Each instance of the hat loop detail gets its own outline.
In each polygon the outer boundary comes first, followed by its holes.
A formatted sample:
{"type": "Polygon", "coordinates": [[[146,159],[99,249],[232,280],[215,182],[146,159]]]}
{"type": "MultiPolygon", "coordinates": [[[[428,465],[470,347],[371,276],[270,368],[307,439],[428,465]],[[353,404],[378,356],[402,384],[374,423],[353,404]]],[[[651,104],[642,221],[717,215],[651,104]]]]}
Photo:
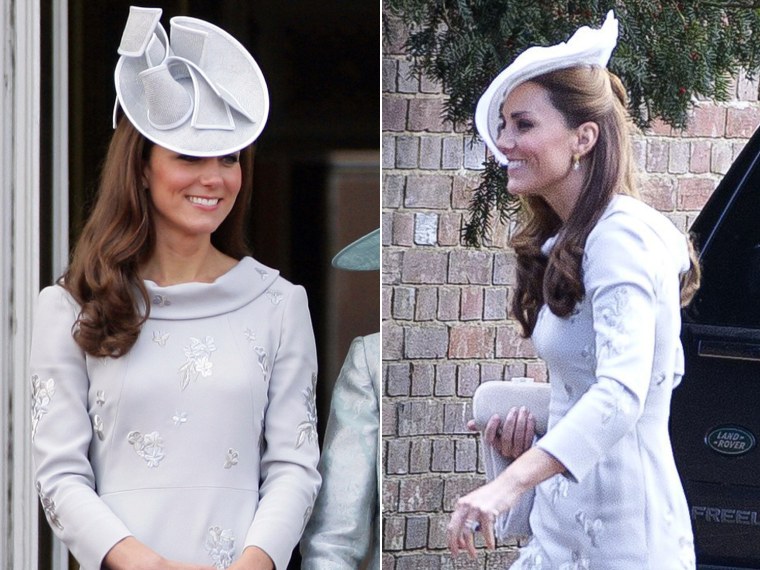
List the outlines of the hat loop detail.
{"type": "Polygon", "coordinates": [[[225,31],[207,22],[189,17],[172,17],[170,38],[159,21],[162,11],[156,8],[131,7],[118,51],[121,56],[115,71],[117,99],[114,111],[114,128],[117,115],[116,110],[120,106],[130,121],[142,134],[155,143],[180,153],[201,156],[223,155],[245,147],[258,137],[266,121],[269,105],[266,84],[256,63],[244,47],[225,31]]]}

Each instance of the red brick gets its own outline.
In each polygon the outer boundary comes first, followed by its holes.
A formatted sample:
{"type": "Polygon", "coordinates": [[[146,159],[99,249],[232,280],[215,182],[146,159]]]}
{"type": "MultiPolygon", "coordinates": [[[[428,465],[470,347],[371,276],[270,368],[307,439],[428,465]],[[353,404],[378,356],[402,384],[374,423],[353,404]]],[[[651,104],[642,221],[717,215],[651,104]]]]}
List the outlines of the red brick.
{"type": "Polygon", "coordinates": [[[443,116],[444,102],[442,98],[434,97],[436,98],[418,98],[409,100],[408,126],[408,130],[415,132],[438,132],[436,133],[450,132],[451,128],[450,124],[444,123],[443,116]]]}
{"type": "Polygon", "coordinates": [[[406,212],[394,212],[392,219],[392,244],[402,246],[412,246],[414,243],[414,219],[413,214],[406,212]]]}
{"type": "Polygon", "coordinates": [[[468,321],[481,319],[483,315],[484,297],[484,287],[466,287],[462,289],[461,298],[461,305],[460,320],[464,321],[468,321]]]}
{"type": "Polygon", "coordinates": [[[383,521],[383,533],[384,537],[383,544],[383,550],[388,551],[397,551],[403,549],[403,543],[405,527],[405,521],[406,517],[397,515],[392,516],[384,516],[383,521]]]}
{"type": "Polygon", "coordinates": [[[466,175],[457,175],[453,177],[452,206],[455,209],[467,210],[473,190],[479,186],[480,182],[480,175],[473,173],[466,175]]]}
{"type": "Polygon", "coordinates": [[[646,135],[653,135],[670,136],[672,133],[672,127],[661,119],[657,118],[658,119],[653,120],[649,128],[645,132],[646,135]]]}
{"type": "Polygon", "coordinates": [[[382,328],[382,354],[384,360],[399,360],[402,358],[403,336],[403,328],[391,323],[383,323],[382,328]]]}
{"type": "Polygon", "coordinates": [[[406,124],[408,104],[408,99],[395,96],[383,96],[382,101],[382,127],[383,131],[388,131],[401,132],[406,130],[406,124]]]}
{"type": "Polygon", "coordinates": [[[400,480],[399,497],[399,512],[432,512],[440,510],[443,496],[443,482],[439,476],[429,477],[409,478],[400,480]]]}
{"type": "Polygon", "coordinates": [[[668,166],[668,172],[676,174],[683,174],[689,171],[689,142],[682,140],[674,140],[670,142],[668,166]]]}
{"type": "Polygon", "coordinates": [[[649,172],[653,172],[662,173],[667,172],[668,164],[668,154],[669,146],[668,142],[664,140],[654,139],[647,142],[647,153],[646,170],[649,172]]]}
{"type": "Polygon", "coordinates": [[[447,252],[429,248],[425,249],[412,248],[405,251],[403,257],[401,277],[403,283],[429,284],[441,284],[445,282],[447,273],[448,263],[447,252]]]}
{"type": "Polygon", "coordinates": [[[439,291],[438,314],[438,318],[443,321],[455,321],[459,320],[459,314],[461,290],[458,288],[440,288],[439,291]]]}
{"type": "Polygon", "coordinates": [[[449,343],[449,332],[447,327],[438,325],[426,325],[422,326],[411,326],[406,328],[404,338],[404,357],[414,359],[432,359],[445,357],[449,343]]]}
{"type": "Polygon", "coordinates": [[[700,210],[704,205],[712,193],[716,185],[714,180],[707,178],[683,178],[678,181],[678,210],[700,210]]]}
{"type": "Polygon", "coordinates": [[[690,166],[689,168],[690,172],[697,174],[703,174],[709,172],[710,168],[710,160],[712,143],[708,140],[697,140],[690,143],[691,147],[690,166]]]}
{"type": "Polygon", "coordinates": [[[415,313],[415,321],[420,322],[429,321],[433,320],[436,316],[438,289],[435,287],[421,287],[417,289],[415,313]]]}
{"type": "Polygon", "coordinates": [[[470,358],[493,358],[494,354],[494,328],[483,326],[483,324],[469,325],[455,326],[451,328],[449,340],[448,357],[453,359],[470,358]]]}
{"type": "Polygon", "coordinates": [[[444,212],[439,216],[438,237],[438,244],[441,246],[457,246],[460,242],[462,222],[462,215],[456,212],[444,212]]]}
{"type": "Polygon", "coordinates": [[[517,325],[508,325],[497,328],[496,341],[496,358],[536,358],[536,354],[531,340],[523,338],[520,334],[519,329],[517,325]]]}
{"type": "Polygon", "coordinates": [[[730,138],[750,138],[760,124],[760,108],[754,106],[742,108],[729,108],[726,129],[726,136],[730,138]]]}
{"type": "Polygon", "coordinates": [[[711,172],[718,174],[725,174],[730,167],[733,161],[733,148],[731,142],[726,140],[718,140],[713,143],[711,157],[711,172]]]}
{"type": "Polygon", "coordinates": [[[659,176],[651,176],[643,179],[640,189],[641,196],[644,202],[661,211],[671,211],[675,209],[676,203],[675,181],[673,177],[659,176]]]}
{"type": "Polygon", "coordinates": [[[451,204],[452,182],[451,177],[446,175],[431,175],[408,176],[406,183],[406,192],[404,201],[404,205],[409,208],[422,208],[447,209],[451,204]]]}
{"type": "Polygon", "coordinates": [[[525,376],[533,378],[537,382],[547,382],[548,376],[546,366],[543,361],[527,362],[525,376]]]}
{"type": "Polygon", "coordinates": [[[689,113],[689,122],[684,134],[685,136],[698,137],[710,137],[715,138],[723,136],[726,130],[726,108],[709,103],[704,103],[696,106],[689,113]]]}
{"type": "Polygon", "coordinates": [[[450,259],[448,277],[448,282],[458,284],[478,284],[487,285],[491,283],[493,260],[493,254],[487,251],[472,249],[464,250],[453,250],[450,255],[450,259]]]}
{"type": "Polygon", "coordinates": [[[409,37],[407,28],[398,17],[391,16],[386,13],[384,17],[385,32],[383,36],[383,53],[389,55],[407,55],[404,47],[409,37]]]}

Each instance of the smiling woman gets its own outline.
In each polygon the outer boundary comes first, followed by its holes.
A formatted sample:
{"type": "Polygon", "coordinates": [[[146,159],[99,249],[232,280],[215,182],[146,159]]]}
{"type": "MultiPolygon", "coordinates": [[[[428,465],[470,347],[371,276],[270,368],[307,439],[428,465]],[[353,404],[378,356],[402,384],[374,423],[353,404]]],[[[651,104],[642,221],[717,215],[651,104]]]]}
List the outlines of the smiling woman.
{"type": "Polygon", "coordinates": [[[285,568],[309,516],[320,485],[314,394],[317,370],[315,345],[305,291],[248,255],[242,231],[251,191],[251,144],[262,131],[268,112],[268,91],[258,66],[244,47],[223,30],[204,21],[185,17],[171,19],[171,41],[159,22],[161,9],[132,8],[119,49],[116,80],[119,112],[104,166],[95,205],[75,249],[72,262],[57,285],[42,290],[35,322],[30,363],[33,402],[32,441],[36,466],[35,482],[47,520],[85,570],[134,568],[188,570],[285,568]]]}

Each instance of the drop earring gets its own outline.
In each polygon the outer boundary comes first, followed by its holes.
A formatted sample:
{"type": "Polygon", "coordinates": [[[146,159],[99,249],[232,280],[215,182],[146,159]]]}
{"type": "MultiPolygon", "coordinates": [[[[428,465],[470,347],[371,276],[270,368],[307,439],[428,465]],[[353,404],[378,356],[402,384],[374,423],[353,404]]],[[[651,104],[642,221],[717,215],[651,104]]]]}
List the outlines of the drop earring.
{"type": "Polygon", "coordinates": [[[578,154],[574,154],[573,157],[572,165],[572,169],[575,171],[579,170],[580,166],[580,155],[578,154]]]}

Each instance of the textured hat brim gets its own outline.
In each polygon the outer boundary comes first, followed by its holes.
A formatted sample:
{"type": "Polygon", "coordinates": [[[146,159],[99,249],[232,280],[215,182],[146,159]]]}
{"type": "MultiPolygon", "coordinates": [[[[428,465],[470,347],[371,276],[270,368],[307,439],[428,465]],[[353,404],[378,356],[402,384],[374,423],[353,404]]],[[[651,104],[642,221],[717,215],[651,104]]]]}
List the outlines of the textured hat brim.
{"type": "Polygon", "coordinates": [[[380,230],[378,228],[353,242],[344,248],[333,258],[332,263],[333,266],[341,269],[359,271],[378,270],[380,265],[380,230]]]}
{"type": "MultiPolygon", "coordinates": [[[[256,140],[264,128],[269,112],[269,96],[265,80],[259,66],[242,44],[224,30],[205,21],[187,17],[176,17],[171,20],[172,27],[178,26],[196,32],[205,38],[201,56],[202,64],[185,76],[177,78],[176,82],[192,99],[195,113],[180,125],[169,128],[158,128],[152,123],[140,74],[151,68],[145,57],[121,56],[115,69],[115,81],[118,103],[127,118],[139,132],[154,143],[178,153],[196,156],[219,156],[232,153],[246,147],[256,140]],[[196,120],[197,107],[204,104],[203,97],[215,97],[217,92],[234,104],[221,103],[226,109],[230,124],[220,128],[202,124],[202,120],[196,120]]],[[[175,66],[182,58],[169,58],[175,66]]]]}
{"type": "Polygon", "coordinates": [[[612,10],[610,10],[601,29],[593,29],[586,26],[579,28],[568,41],[548,47],[536,46],[529,48],[518,56],[515,60],[494,79],[478,101],[475,116],[475,125],[481,137],[498,162],[505,165],[508,163],[507,157],[499,150],[496,144],[502,104],[511,91],[520,84],[531,79],[552,71],[585,65],[597,65],[605,68],[617,43],[618,31],[618,22],[612,10]]]}

